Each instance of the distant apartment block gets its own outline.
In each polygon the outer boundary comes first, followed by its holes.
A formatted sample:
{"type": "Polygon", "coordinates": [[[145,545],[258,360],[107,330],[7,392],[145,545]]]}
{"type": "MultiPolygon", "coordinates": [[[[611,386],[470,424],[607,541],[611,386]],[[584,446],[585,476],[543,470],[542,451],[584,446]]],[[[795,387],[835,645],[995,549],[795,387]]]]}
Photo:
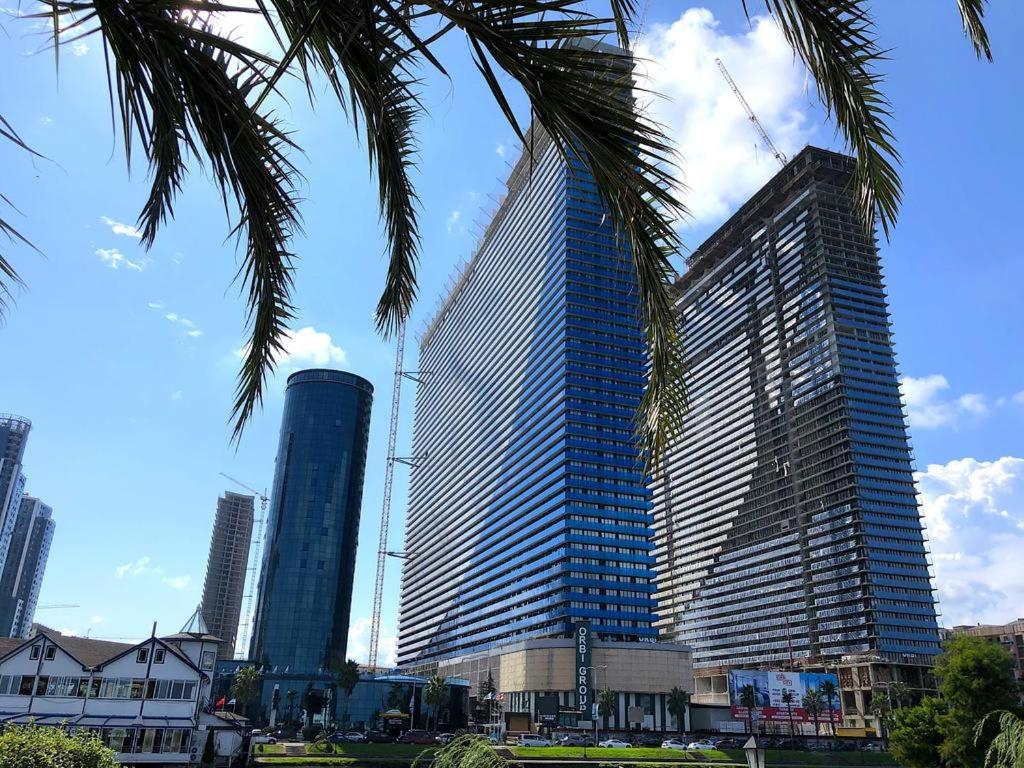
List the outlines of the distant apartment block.
{"type": "Polygon", "coordinates": [[[37,499],[26,495],[21,500],[10,543],[7,560],[0,572],[0,631],[11,637],[28,637],[31,629],[55,528],[51,507],[37,499]]]}
{"type": "Polygon", "coordinates": [[[0,414],[0,570],[5,564],[26,481],[21,468],[29,434],[31,430],[31,420],[12,414],[0,414]]]}
{"type": "Polygon", "coordinates": [[[678,281],[677,312],[689,363],[685,379],[690,403],[684,426],[654,474],[659,629],[663,637],[691,645],[696,675],[735,666],[819,662],[863,653],[891,662],[928,664],[940,648],[924,533],[912,475],[912,457],[900,394],[887,302],[876,245],[854,213],[853,159],[809,146],[792,160],[689,258],[688,269],[678,281]]]}
{"type": "Polygon", "coordinates": [[[999,644],[1007,650],[1014,659],[1015,675],[1018,681],[1022,686],[1022,696],[1024,696],[1024,618],[1017,618],[1016,620],[1002,625],[979,624],[975,625],[959,625],[943,632],[948,636],[960,634],[981,637],[999,644]]]}
{"type": "Polygon", "coordinates": [[[219,658],[229,659],[233,657],[241,610],[254,519],[254,497],[228,491],[218,499],[202,599],[202,612],[211,634],[223,640],[218,649],[219,658]]]}

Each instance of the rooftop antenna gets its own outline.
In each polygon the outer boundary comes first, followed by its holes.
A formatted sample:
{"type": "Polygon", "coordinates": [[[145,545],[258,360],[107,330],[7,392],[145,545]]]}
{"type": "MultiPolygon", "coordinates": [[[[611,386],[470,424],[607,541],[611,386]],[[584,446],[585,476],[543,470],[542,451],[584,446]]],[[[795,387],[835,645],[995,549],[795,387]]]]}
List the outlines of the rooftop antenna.
{"type": "Polygon", "coordinates": [[[715,62],[739,102],[765,145],[772,153],[781,166],[785,166],[788,161],[784,153],[777,148],[751,108],[720,58],[716,58],[715,62]]]}

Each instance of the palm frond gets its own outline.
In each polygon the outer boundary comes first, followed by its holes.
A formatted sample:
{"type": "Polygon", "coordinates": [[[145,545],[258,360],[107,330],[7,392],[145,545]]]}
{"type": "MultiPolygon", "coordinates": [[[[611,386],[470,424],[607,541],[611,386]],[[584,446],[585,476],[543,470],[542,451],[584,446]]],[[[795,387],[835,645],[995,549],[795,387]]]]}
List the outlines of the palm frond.
{"type": "MultiPolygon", "coordinates": [[[[9,306],[13,299],[13,288],[25,286],[11,262],[0,252],[0,322],[4,319],[9,306]]],[[[25,142],[6,118],[0,114],[0,138],[12,143],[19,149],[35,157],[44,157],[25,142]]],[[[9,242],[19,242],[33,249],[38,253],[38,248],[5,219],[0,216],[0,232],[9,242]]],[[[0,202],[18,213],[18,210],[9,198],[0,193],[0,202]]]]}
{"type": "Polygon", "coordinates": [[[986,0],[957,0],[965,35],[970,41],[979,59],[984,59],[991,62],[993,58],[987,31],[984,25],[984,19],[986,0]]]}
{"type": "MultiPolygon", "coordinates": [[[[615,229],[628,245],[636,275],[643,323],[647,333],[649,360],[648,382],[638,415],[638,430],[649,466],[654,466],[672,434],[678,432],[685,407],[684,366],[671,299],[671,284],[675,274],[668,259],[680,246],[673,224],[685,211],[673,193],[673,152],[659,127],[639,112],[630,96],[632,60],[628,53],[582,39],[607,34],[607,22],[582,13],[574,0],[536,0],[516,3],[488,2],[457,5],[428,0],[427,6],[462,30],[470,40],[476,63],[500,105],[508,105],[490,61],[514,79],[529,97],[535,119],[569,162],[580,161],[590,171],[608,209],[615,229]]],[[[506,109],[510,122],[518,129],[514,116],[506,109]]]]}
{"type": "Polygon", "coordinates": [[[233,232],[245,240],[245,254],[238,276],[247,289],[249,340],[243,359],[234,407],[236,440],[259,402],[293,313],[290,301],[292,256],[287,244],[299,225],[293,182],[297,173],[285,154],[293,144],[272,117],[253,110],[249,104],[267,80],[264,71],[270,60],[244,46],[213,33],[204,23],[205,15],[239,9],[216,2],[193,0],[94,0],[83,2],[47,0],[56,14],[71,21],[57,35],[73,28],[83,35],[100,34],[111,66],[112,96],[120,117],[126,155],[130,160],[135,137],[146,154],[154,181],[139,219],[147,246],[151,244],[158,228],[169,215],[186,170],[185,161],[190,154],[209,167],[227,207],[233,202],[240,216],[233,232]]]}
{"type": "Polygon", "coordinates": [[[902,187],[896,167],[899,157],[888,121],[891,116],[890,106],[881,89],[882,77],[875,69],[885,54],[877,45],[873,23],[862,0],[765,0],[768,10],[778,22],[787,41],[807,67],[815,81],[820,100],[834,118],[848,145],[857,157],[855,177],[857,209],[870,233],[877,222],[887,236],[895,223],[902,194],[902,187]]]}
{"type": "Polygon", "coordinates": [[[320,4],[310,9],[307,3],[290,0],[271,0],[281,20],[290,48],[308,80],[313,69],[324,72],[342,105],[351,105],[356,127],[363,126],[370,159],[378,180],[380,213],[386,224],[390,247],[387,280],[376,312],[378,328],[386,332],[394,331],[406,319],[415,297],[418,250],[417,199],[410,175],[415,166],[414,122],[420,107],[413,89],[413,79],[407,69],[412,53],[419,52],[444,71],[409,23],[388,4],[365,0],[333,4],[320,4]]]}

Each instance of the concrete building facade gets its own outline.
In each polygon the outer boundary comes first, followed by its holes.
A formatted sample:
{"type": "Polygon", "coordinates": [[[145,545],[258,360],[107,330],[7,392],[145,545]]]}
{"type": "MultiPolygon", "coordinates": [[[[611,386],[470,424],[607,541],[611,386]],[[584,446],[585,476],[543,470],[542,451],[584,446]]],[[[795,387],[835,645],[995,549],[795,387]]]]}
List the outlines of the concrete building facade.
{"type": "Polygon", "coordinates": [[[254,517],[254,497],[228,491],[218,499],[201,605],[211,633],[223,640],[218,651],[221,658],[232,658],[234,654],[245,585],[254,517]]]}
{"type": "Polygon", "coordinates": [[[0,627],[12,637],[28,637],[32,626],[55,528],[51,507],[33,497],[23,495],[11,538],[7,559],[0,573],[0,627]]]}

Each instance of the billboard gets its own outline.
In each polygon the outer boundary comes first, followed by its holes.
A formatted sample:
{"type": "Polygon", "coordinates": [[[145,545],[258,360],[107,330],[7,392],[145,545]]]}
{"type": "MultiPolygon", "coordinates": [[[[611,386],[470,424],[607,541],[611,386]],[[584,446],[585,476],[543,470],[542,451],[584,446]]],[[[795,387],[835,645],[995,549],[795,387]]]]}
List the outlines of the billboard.
{"type": "Polygon", "coordinates": [[[584,620],[575,621],[574,632],[575,652],[577,708],[586,713],[594,702],[591,679],[592,675],[591,622],[584,620]]]}
{"type": "MultiPolygon", "coordinates": [[[[732,716],[744,719],[748,717],[747,708],[740,705],[740,691],[747,685],[753,686],[758,704],[755,710],[756,716],[762,721],[789,721],[790,709],[782,700],[783,692],[787,690],[794,692],[794,700],[791,706],[793,721],[813,723],[812,715],[804,710],[802,703],[804,695],[811,690],[819,690],[824,681],[832,681],[836,692],[831,701],[832,718],[835,723],[841,723],[842,717],[839,696],[839,683],[836,674],[745,670],[729,670],[729,688],[732,716]]],[[[829,718],[829,704],[823,700],[822,709],[817,718],[819,723],[827,723],[829,718]]]]}

